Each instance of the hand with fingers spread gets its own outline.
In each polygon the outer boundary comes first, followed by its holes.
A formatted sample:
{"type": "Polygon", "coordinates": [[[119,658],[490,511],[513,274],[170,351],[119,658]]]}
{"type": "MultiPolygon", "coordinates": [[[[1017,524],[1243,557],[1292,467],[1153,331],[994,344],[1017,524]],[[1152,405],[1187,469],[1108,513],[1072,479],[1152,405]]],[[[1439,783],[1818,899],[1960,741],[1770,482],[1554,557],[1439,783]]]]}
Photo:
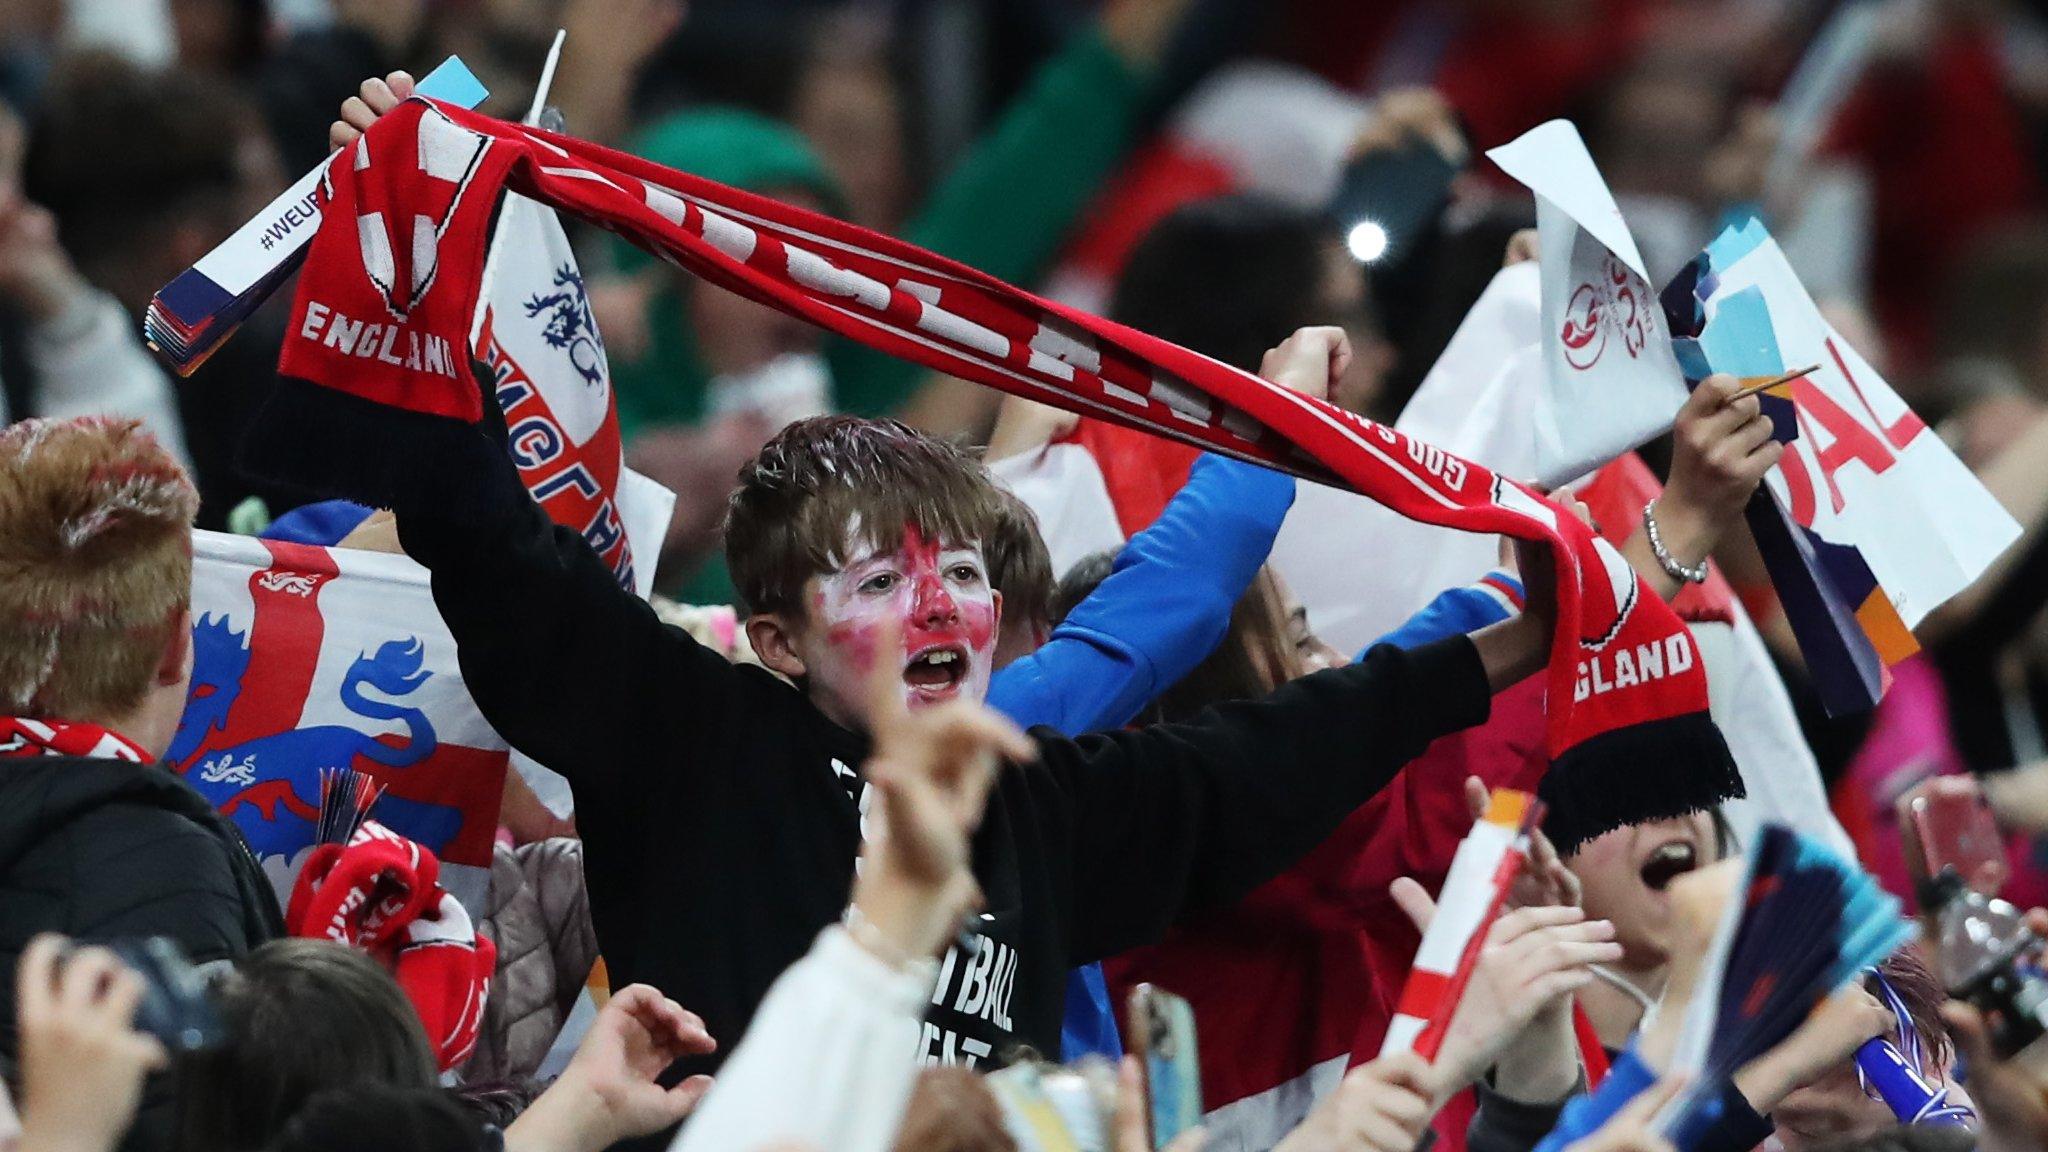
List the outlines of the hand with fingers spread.
{"type": "MultiPolygon", "coordinates": [[[[1432,1089],[1439,1103],[1465,1088],[1512,1055],[1512,1085],[1501,1085],[1505,1094],[1532,1102],[1562,1098],[1576,1082],[1578,1065],[1570,1019],[1571,995],[1591,981],[1590,965],[1615,962],[1622,954],[1610,922],[1587,919],[1580,909],[1570,906],[1535,906],[1508,911],[1491,925],[1470,982],[1457,1006],[1431,1072],[1432,1089]]],[[[1437,908],[1425,890],[1410,878],[1395,879],[1390,893],[1419,929],[1426,929],[1437,908]]]]}
{"type": "Polygon", "coordinates": [[[1668,1076],[1638,1095],[1592,1134],[1567,1146],[1566,1152],[1676,1152],[1675,1146],[1651,1127],[1656,1114],[1677,1097],[1687,1081],[1681,1076],[1668,1076]]]}
{"type": "Polygon", "coordinates": [[[413,93],[416,84],[410,73],[401,70],[393,72],[382,78],[372,77],[363,81],[358,94],[344,101],[340,109],[340,118],[329,125],[330,150],[338,150],[351,144],[379,118],[396,107],[413,93]]]}
{"type": "MultiPolygon", "coordinates": [[[[1756,487],[1781,458],[1785,447],[1772,439],[1772,424],[1755,395],[1734,399],[1743,385],[1732,375],[1718,374],[1706,378],[1695,388],[1676,417],[1671,478],[1653,507],[1660,537],[1669,555],[1688,568],[1702,563],[1737,522],[1756,487]]],[[[1676,581],[1665,575],[1649,546],[1646,530],[1639,528],[1624,550],[1638,569],[1653,579],[1666,597],[1676,591],[1676,581]]]]}
{"type": "Polygon", "coordinates": [[[1350,364],[1353,354],[1348,335],[1342,327],[1318,326],[1298,329],[1279,345],[1264,353],[1258,375],[1293,391],[1326,400],[1350,364]]]}
{"type": "Polygon", "coordinates": [[[711,1053],[717,1046],[701,1019],[649,986],[635,984],[616,992],[602,1009],[561,1076],[506,1130],[506,1146],[513,1152],[595,1152],[621,1140],[650,1135],[678,1122],[691,1113],[712,1083],[710,1076],[692,1076],[674,1087],[663,1088],[655,1078],[678,1058],[711,1053]]]}
{"type": "MultiPolygon", "coordinates": [[[[869,675],[869,726],[873,745],[864,773],[875,797],[854,894],[856,937],[867,947],[879,942],[901,953],[886,960],[929,957],[950,936],[960,917],[979,896],[970,865],[969,838],[979,822],[1002,760],[1030,761],[1036,757],[1036,746],[1010,721],[981,704],[959,699],[910,712],[896,668],[879,659],[869,675]]],[[[885,637],[875,651],[897,651],[899,642],[885,637]]]]}
{"type": "MultiPolygon", "coordinates": [[[[1147,1113],[1149,1097],[1145,1086],[1143,1066],[1139,1057],[1126,1055],[1119,1064],[1117,1108],[1114,1116],[1115,1136],[1115,1152],[1153,1152],[1147,1113]]],[[[1180,1133],[1159,1152],[1200,1152],[1205,1142],[1205,1131],[1199,1127],[1180,1133]]]]}
{"type": "Polygon", "coordinates": [[[133,1029],[133,1017],[147,987],[142,979],[105,948],[90,947],[69,951],[66,939],[46,933],[32,940],[18,962],[16,1012],[21,1085],[20,1108],[24,1129],[20,1152],[93,1152],[115,1148],[136,1115],[145,1074],[165,1066],[167,1056],[158,1041],[133,1029]]]}
{"type": "Polygon", "coordinates": [[[1382,1057],[1348,1071],[1336,1089],[1319,1103],[1302,1123],[1276,1146],[1275,1152],[1411,1152],[1434,1112],[1431,1096],[1429,1066],[1411,1051],[1382,1057]]]}

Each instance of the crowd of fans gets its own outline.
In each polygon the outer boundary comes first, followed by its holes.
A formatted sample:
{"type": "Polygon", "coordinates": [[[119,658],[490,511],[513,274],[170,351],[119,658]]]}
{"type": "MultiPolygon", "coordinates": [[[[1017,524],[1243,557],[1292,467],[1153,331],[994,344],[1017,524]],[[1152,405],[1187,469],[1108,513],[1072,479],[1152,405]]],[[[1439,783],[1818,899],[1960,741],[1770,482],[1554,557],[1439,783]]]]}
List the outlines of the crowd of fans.
{"type": "MultiPolygon", "coordinates": [[[[276,430],[284,292],[188,379],[173,381],[139,336],[150,295],[409,94],[414,75],[457,53],[492,91],[485,113],[522,117],[557,26],[569,32],[549,98],[572,135],[890,234],[1375,419],[1397,416],[1495,271],[1534,256],[1532,205],[1481,154],[1556,116],[1577,122],[1661,283],[1732,219],[1765,217],[1823,309],[2027,529],[2006,558],[1928,621],[1874,713],[1824,715],[1741,513],[1779,453],[1755,399],[1710,376],[1645,456],[1665,478],[1661,538],[1616,537],[1646,588],[1675,599],[1679,566],[1713,561],[1761,629],[1861,865],[1912,901],[1893,801],[1931,777],[1976,778],[1997,817],[2013,903],[2048,903],[2048,337],[2048,12],[2021,0],[1888,0],[1867,64],[1822,125],[1789,124],[1777,96],[1842,0],[1020,0],[911,4],[749,0],[11,0],[0,8],[0,950],[16,1002],[0,1019],[0,1149],[344,1149],[1005,1150],[1032,1147],[981,1073],[1120,1054],[1123,993],[1144,982],[1186,994],[1204,1030],[1210,1149],[1651,1152],[1671,1079],[1584,1133],[1566,1115],[1616,1051],[1661,1070],[1743,846],[1717,810],[1540,838],[1436,1057],[1371,1057],[1458,838],[1530,756],[1474,735],[1491,714],[1538,729],[1555,604],[1545,548],[1503,543],[1500,567],[1356,654],[1326,644],[1269,558],[1297,481],[1240,461],[1204,456],[1150,528],[1057,570],[1032,513],[990,470],[1073,432],[1073,418],[902,362],[710,285],[594,229],[571,231],[610,365],[628,463],[677,494],[649,608],[537,508],[498,444],[392,420],[393,452],[344,504],[319,504],[244,453],[276,430]],[[509,744],[567,779],[574,807],[511,775],[479,935],[495,942],[494,980],[455,1053],[390,963],[335,943],[295,938],[233,823],[160,767],[191,690],[192,527],[259,533],[273,524],[425,564],[476,705],[509,744]],[[1342,173],[1369,157],[1418,147],[1455,169],[1447,201],[1388,260],[1366,259],[1329,206],[1342,173]],[[217,1035],[166,1037],[166,978],[129,945],[166,937],[201,975],[217,1035]],[[1476,776],[1423,780],[1406,765],[1458,739],[1476,776]]],[[[1719,1087],[1713,1150],[2048,1149],[2048,1073],[1999,1049],[1913,944],[1719,1087]],[[1869,1039],[1910,1035],[1922,1078],[1974,1111],[1974,1130],[1899,1124],[1851,1060],[1869,1039]]],[[[1138,1061],[1101,1080],[1103,1150],[1151,1148],[1138,1061]]]]}

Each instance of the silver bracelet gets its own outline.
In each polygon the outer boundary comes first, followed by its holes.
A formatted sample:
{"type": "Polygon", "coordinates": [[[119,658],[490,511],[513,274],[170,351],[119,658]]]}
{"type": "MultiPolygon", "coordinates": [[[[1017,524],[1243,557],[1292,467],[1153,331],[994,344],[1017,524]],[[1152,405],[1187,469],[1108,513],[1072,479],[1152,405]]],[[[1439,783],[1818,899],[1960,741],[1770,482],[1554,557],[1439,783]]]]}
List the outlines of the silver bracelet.
{"type": "Polygon", "coordinates": [[[1665,547],[1653,512],[1657,501],[1653,499],[1644,506],[1642,517],[1650,546],[1657,561],[1665,573],[1674,579],[1695,584],[1702,584],[1708,579],[1708,560],[1704,557],[1697,566],[1688,567],[1676,559],[1665,547]]]}

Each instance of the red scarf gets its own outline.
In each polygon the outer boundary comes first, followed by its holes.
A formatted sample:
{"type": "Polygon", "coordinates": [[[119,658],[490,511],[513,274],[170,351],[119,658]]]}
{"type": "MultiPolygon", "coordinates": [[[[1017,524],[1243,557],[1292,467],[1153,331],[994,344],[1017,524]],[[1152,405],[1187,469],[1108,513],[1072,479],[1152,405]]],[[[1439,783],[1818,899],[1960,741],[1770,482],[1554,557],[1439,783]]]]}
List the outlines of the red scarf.
{"type": "Polygon", "coordinates": [[[444,1072],[462,1064],[474,1052],[497,956],[492,941],[478,933],[459,902],[438,885],[438,861],[428,849],[369,820],[345,844],[316,845],[302,868],[288,903],[285,929],[292,936],[327,940],[368,953],[390,971],[418,1013],[444,1072]]]}
{"type": "MultiPolygon", "coordinates": [[[[472,424],[482,419],[482,398],[468,371],[467,333],[475,309],[493,203],[505,187],[611,230],[711,282],[857,341],[954,376],[1353,490],[1426,524],[1551,542],[1558,567],[1559,621],[1548,673],[1549,748],[1557,759],[1544,795],[1610,825],[1691,811],[1740,793],[1740,779],[1707,713],[1706,678],[1689,632],[1665,604],[1641,589],[1626,562],[1570,514],[1522,485],[1388,428],[1145,334],[1050,302],[897,240],[584,142],[415,98],[384,117],[327,172],[323,224],[310,249],[280,365],[281,374],[385,405],[472,424]]],[[[325,437],[346,433],[326,426],[302,434],[325,437]]]]}
{"type": "Polygon", "coordinates": [[[99,725],[48,719],[0,717],[0,758],[24,758],[48,756],[125,760],[136,763],[152,763],[157,759],[127,737],[99,725]]]}

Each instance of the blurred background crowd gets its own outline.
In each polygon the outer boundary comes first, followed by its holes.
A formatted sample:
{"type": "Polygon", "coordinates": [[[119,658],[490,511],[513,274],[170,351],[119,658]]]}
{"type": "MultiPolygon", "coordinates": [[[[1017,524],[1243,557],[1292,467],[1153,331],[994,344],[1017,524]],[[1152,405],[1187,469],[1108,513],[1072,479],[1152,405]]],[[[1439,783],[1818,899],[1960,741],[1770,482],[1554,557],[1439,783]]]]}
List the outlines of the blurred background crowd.
{"type": "MultiPolygon", "coordinates": [[[[112,392],[190,459],[212,528],[255,494],[231,456],[273,369],[286,293],[188,385],[174,390],[131,335],[149,296],[325,154],[327,124],[361,78],[461,55],[492,89],[487,112],[522,115],[556,27],[570,33],[552,98],[571,132],[698,174],[832,212],[1098,310],[1134,242],[1180,204],[1224,193],[1250,191],[1303,211],[1322,208],[1357,153],[1420,132],[1463,168],[1452,202],[1408,260],[1333,280],[1334,300],[1267,291],[1249,274],[1208,310],[1222,323],[1267,309],[1245,338],[1255,353],[1299,323],[1344,320],[1362,351],[1344,402],[1375,415],[1395,414],[1498,263],[1502,241],[1534,218],[1527,197],[1478,154],[1554,116],[1578,123],[1660,280],[1675,271],[1736,211],[1763,209],[1810,289],[1852,321],[1839,326],[1971,463],[1987,461],[2024,429],[2048,396],[2048,244],[2040,153],[2048,143],[2048,6],[2012,0],[1939,0],[1891,5],[1872,60],[1846,101],[1791,142],[1775,106],[1786,79],[1836,4],[1824,0],[884,0],[60,0],[10,0],[0,16],[0,372],[11,414],[67,414],[83,402],[77,367],[97,363],[95,404],[112,392]],[[125,340],[122,379],[108,383],[101,353],[125,340]],[[1302,314],[1273,317],[1286,295],[1302,314]]],[[[775,426],[804,411],[895,412],[936,431],[986,438],[996,394],[931,379],[719,293],[690,294],[685,278],[588,237],[589,296],[614,369],[631,462],[680,494],[661,586],[700,603],[729,598],[713,556],[725,482],[775,426]]],[[[1186,288],[1169,263],[1155,296],[1186,288]]],[[[1252,240],[1269,259],[1285,237],[1252,240]]]]}
{"type": "MultiPolygon", "coordinates": [[[[1868,63],[1819,118],[1780,105],[1787,81],[1838,5],[1828,0],[554,0],[9,0],[0,7],[0,376],[7,419],[111,409],[139,417],[189,463],[203,496],[200,526],[262,525],[293,502],[242,477],[233,456],[254,407],[269,390],[290,293],[281,293],[218,355],[178,387],[142,347],[136,324],[150,296],[326,154],[328,124],[362,78],[460,55],[492,90],[485,112],[522,116],[556,28],[569,33],[550,99],[572,134],[898,235],[1001,277],[1240,363],[1303,323],[1343,323],[1358,352],[1336,399],[1375,417],[1397,414],[1534,209],[1482,153],[1553,117],[1576,122],[1642,246],[1653,280],[1668,278],[1729,220],[1761,213],[1838,326],[1972,467],[1988,468],[2048,413],[2048,5],[2030,0],[1903,0],[1888,5],[1868,63]],[[1358,158],[1421,140],[1459,171],[1448,202],[1410,236],[1366,236],[1326,211],[1358,158]],[[1123,276],[1127,255],[1151,232],[1143,268],[1123,276]],[[1175,211],[1229,193],[1227,213],[1175,211]]],[[[777,426],[819,411],[898,415],[935,432],[983,443],[996,421],[996,393],[929,375],[722,292],[694,291],[688,277],[594,233],[578,235],[589,302],[611,362],[630,463],[679,494],[658,587],[693,604],[731,599],[715,544],[730,477],[777,426]]],[[[1969,604],[1972,690],[1908,690],[1889,721],[1935,733],[1907,746],[1947,767],[2000,768],[2042,760],[2048,662],[2035,654],[2039,598],[2023,596],[1988,619],[1969,604]]],[[[1813,716],[1808,732],[1832,786],[1853,778],[1871,722],[1830,723],[1813,716]]],[[[1721,558],[1770,636],[1768,583],[1737,554],[1721,558]]],[[[2030,791],[2003,806],[2023,836],[2041,821],[2030,791]]],[[[1796,653],[1779,629],[1780,651],[1797,685],[1796,653]]]]}
{"type": "MultiPolygon", "coordinates": [[[[1378,420],[1396,417],[1535,216],[1530,196],[1483,155],[1551,118],[1576,123],[1661,285],[1729,223],[1762,217],[1831,321],[2026,525],[2048,520],[2048,0],[1885,0],[1868,52],[1816,102],[1785,99],[1845,0],[0,0],[0,422],[111,412],[140,419],[198,482],[200,528],[258,532],[298,501],[245,475],[236,455],[274,381],[292,294],[281,291],[188,380],[175,380],[142,343],[139,321],[152,296],[329,153],[329,125],[367,77],[426,72],[457,54],[491,90],[485,113],[524,117],[557,28],[568,38],[548,99],[569,134],[897,236],[996,276],[1248,369],[1297,327],[1341,324],[1353,353],[1330,399],[1378,420]],[[1366,220],[1347,197],[1363,164],[1420,152],[1455,175],[1411,217],[1366,220]]],[[[976,446],[999,437],[997,392],[938,376],[701,282],[594,229],[568,222],[616,394],[627,462],[678,495],[655,581],[681,624],[737,648],[719,535],[735,473],[786,423],[826,412],[886,416],[976,446]]],[[[1882,706],[1869,716],[1823,717],[1759,559],[1745,538],[1714,554],[1773,648],[1839,816],[1872,872],[1905,896],[1891,802],[1925,777],[1976,772],[2003,825],[2015,904],[2048,906],[2048,553],[2033,531],[2009,566],[1928,619],[1882,706]]],[[[477,1079],[533,1071],[561,1029],[594,954],[578,857],[555,869],[576,829],[513,780],[487,931],[538,958],[535,1037],[482,1049],[477,1079]]]]}

